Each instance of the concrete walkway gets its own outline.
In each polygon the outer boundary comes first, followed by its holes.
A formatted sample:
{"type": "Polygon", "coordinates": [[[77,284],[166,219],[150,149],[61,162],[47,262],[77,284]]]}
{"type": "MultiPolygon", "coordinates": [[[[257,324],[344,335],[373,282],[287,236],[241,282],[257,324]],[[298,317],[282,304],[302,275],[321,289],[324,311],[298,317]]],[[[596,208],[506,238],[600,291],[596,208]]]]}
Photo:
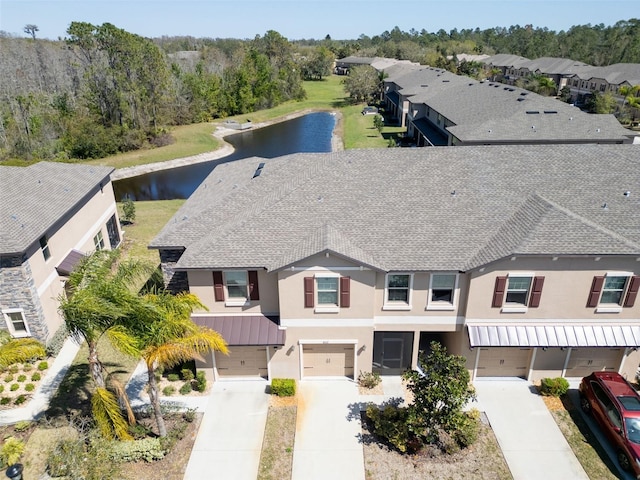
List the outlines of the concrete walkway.
{"type": "Polygon", "coordinates": [[[266,392],[268,381],[220,381],[214,383],[188,464],[184,478],[186,480],[200,480],[210,478],[241,480],[253,480],[257,478],[269,402],[269,396],[266,392]]]}
{"type": "Polygon", "coordinates": [[[569,480],[589,479],[584,470],[576,458],[540,396],[536,393],[532,384],[524,380],[499,380],[474,381],[478,399],[477,408],[486,413],[508,465],[515,480],[569,480]]]}
{"type": "Polygon", "coordinates": [[[306,380],[298,383],[298,408],[292,472],[292,480],[364,480],[364,464],[363,449],[360,440],[361,430],[359,397],[357,384],[347,380],[306,380]]]}
{"type": "Polygon", "coordinates": [[[20,421],[31,421],[36,420],[42,416],[49,406],[50,399],[57,390],[60,384],[64,378],[80,347],[74,340],[68,337],[60,351],[52,364],[49,368],[30,401],[23,407],[0,411],[0,425],[7,425],[14,424],[20,421]]]}

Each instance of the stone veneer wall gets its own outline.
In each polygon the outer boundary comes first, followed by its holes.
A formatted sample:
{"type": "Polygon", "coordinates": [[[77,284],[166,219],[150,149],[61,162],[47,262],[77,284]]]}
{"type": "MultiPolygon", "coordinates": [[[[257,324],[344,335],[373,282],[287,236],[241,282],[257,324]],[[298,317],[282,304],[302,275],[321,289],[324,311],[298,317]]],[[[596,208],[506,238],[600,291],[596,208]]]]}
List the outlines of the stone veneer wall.
{"type": "MultiPolygon", "coordinates": [[[[48,337],[49,331],[37,290],[28,261],[22,255],[0,256],[0,309],[8,309],[19,308],[23,310],[25,319],[32,336],[44,343],[48,337]]],[[[7,328],[3,318],[0,328],[7,328]]]]}
{"type": "Polygon", "coordinates": [[[188,292],[189,288],[187,273],[185,272],[176,272],[174,269],[175,265],[184,251],[184,249],[173,249],[171,250],[159,250],[160,256],[161,266],[165,288],[173,293],[188,292]]]}

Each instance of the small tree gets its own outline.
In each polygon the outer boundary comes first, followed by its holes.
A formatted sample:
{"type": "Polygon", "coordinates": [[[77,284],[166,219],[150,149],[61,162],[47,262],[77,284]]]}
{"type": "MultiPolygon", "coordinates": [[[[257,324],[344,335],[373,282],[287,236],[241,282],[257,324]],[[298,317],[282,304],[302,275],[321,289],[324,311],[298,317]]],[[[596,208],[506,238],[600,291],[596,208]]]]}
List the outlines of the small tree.
{"type": "Polygon", "coordinates": [[[416,432],[428,442],[433,442],[437,437],[440,429],[450,433],[455,432],[464,421],[463,407],[475,397],[475,391],[470,382],[470,376],[466,366],[465,357],[448,354],[445,347],[437,342],[431,342],[431,351],[426,357],[421,353],[418,361],[420,370],[408,370],[402,377],[407,381],[407,388],[412,392],[414,399],[413,403],[410,407],[414,425],[420,425],[424,427],[424,432],[416,432]]]}
{"type": "Polygon", "coordinates": [[[123,212],[123,219],[125,223],[134,223],[136,216],[135,205],[131,198],[128,195],[123,202],[122,206],[123,212]]]}
{"type": "Polygon", "coordinates": [[[23,29],[25,33],[31,36],[34,41],[36,38],[36,32],[40,31],[39,30],[39,26],[32,24],[26,24],[23,29]]]}
{"type": "Polygon", "coordinates": [[[374,128],[375,128],[381,133],[384,126],[384,122],[382,117],[379,115],[375,115],[373,122],[374,128]]]}
{"type": "Polygon", "coordinates": [[[374,68],[369,65],[362,65],[351,68],[348,76],[343,82],[346,91],[351,99],[355,102],[365,101],[373,97],[376,93],[378,89],[379,79],[378,73],[374,68]]]}

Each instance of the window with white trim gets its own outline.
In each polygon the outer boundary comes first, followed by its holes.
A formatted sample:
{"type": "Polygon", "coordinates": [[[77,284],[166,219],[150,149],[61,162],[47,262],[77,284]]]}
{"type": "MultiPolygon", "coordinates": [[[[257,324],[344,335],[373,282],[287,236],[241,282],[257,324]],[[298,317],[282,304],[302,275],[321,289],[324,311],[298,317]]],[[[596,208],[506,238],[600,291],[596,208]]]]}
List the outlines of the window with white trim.
{"type": "Polygon", "coordinates": [[[383,307],[385,309],[411,309],[411,293],[413,274],[408,274],[390,273],[386,275],[385,290],[385,299],[383,307]]]}
{"type": "Polygon", "coordinates": [[[93,239],[96,251],[103,250],[105,245],[104,239],[103,238],[102,231],[99,231],[94,237],[94,239],[93,239]]]}
{"type": "Polygon", "coordinates": [[[438,310],[450,310],[454,308],[454,302],[456,301],[455,294],[458,282],[458,274],[452,273],[450,274],[431,274],[430,279],[429,293],[427,309],[438,310]]]}
{"type": "Polygon", "coordinates": [[[533,276],[509,276],[508,279],[505,302],[507,306],[511,305],[526,306],[528,299],[533,276]]]}
{"type": "Polygon", "coordinates": [[[42,236],[39,241],[41,250],[43,254],[45,261],[49,259],[51,256],[50,249],[48,245],[47,237],[46,236],[42,236]]]}
{"type": "Polygon", "coordinates": [[[22,309],[7,309],[2,312],[6,324],[9,331],[13,337],[23,337],[30,336],[30,332],[22,309]]]}
{"type": "Polygon", "coordinates": [[[328,277],[316,276],[317,300],[318,306],[338,306],[338,277],[328,277]]]}
{"type": "Polygon", "coordinates": [[[248,299],[247,286],[248,285],[247,278],[247,271],[224,271],[225,278],[225,282],[227,293],[227,298],[232,301],[237,300],[245,301],[248,299]]]}
{"type": "Polygon", "coordinates": [[[622,311],[623,308],[633,307],[640,288],[640,277],[630,272],[608,272],[602,276],[594,276],[586,307],[596,307],[596,312],[601,313],[616,313],[622,311]]]}

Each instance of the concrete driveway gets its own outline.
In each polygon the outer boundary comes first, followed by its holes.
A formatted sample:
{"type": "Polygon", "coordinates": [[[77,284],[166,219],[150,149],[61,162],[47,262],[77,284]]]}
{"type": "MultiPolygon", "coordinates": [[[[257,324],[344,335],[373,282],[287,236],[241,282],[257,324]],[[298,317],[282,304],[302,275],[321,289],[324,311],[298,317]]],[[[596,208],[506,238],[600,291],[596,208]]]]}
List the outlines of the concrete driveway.
{"type": "Polygon", "coordinates": [[[577,480],[588,478],[540,396],[535,392],[535,388],[531,383],[524,380],[495,380],[476,380],[474,384],[476,388],[478,400],[477,408],[486,414],[513,476],[517,480],[564,480],[568,479],[577,480]]]}
{"type": "Polygon", "coordinates": [[[305,380],[298,383],[298,401],[297,420],[292,472],[292,480],[364,480],[364,461],[362,444],[360,442],[361,431],[359,397],[357,384],[347,380],[305,380]]]}
{"type": "Polygon", "coordinates": [[[270,396],[265,392],[269,382],[263,381],[220,381],[214,383],[187,467],[184,480],[200,480],[210,478],[241,480],[253,480],[257,478],[270,396]]]}

